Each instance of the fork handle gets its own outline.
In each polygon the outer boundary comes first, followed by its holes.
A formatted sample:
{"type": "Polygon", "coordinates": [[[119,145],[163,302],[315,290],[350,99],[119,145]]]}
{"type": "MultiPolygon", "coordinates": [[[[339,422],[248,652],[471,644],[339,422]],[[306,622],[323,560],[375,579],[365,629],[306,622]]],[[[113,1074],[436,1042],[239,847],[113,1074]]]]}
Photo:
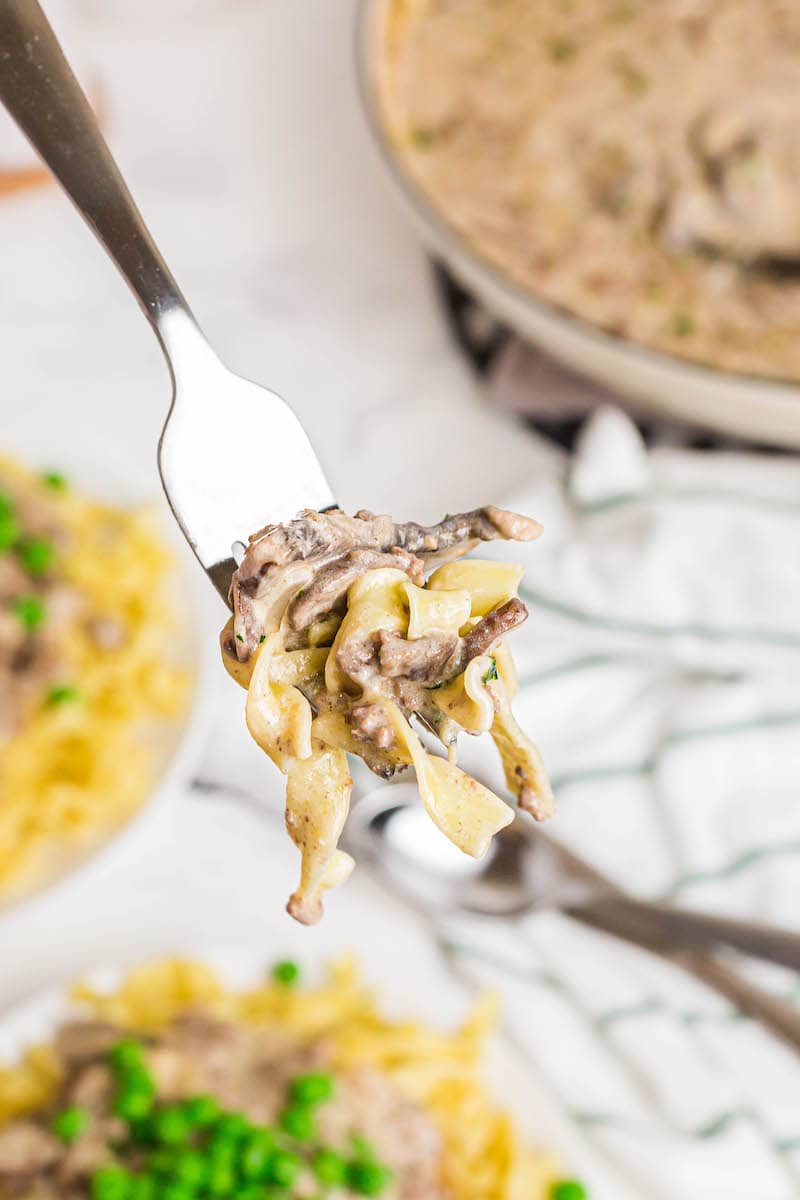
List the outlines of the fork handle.
{"type": "Polygon", "coordinates": [[[566,914],[581,923],[636,945],[681,967],[705,984],[731,1001],[738,1009],[759,1022],[796,1052],[800,1054],[800,1010],[745,978],[708,950],[701,950],[671,941],[663,929],[659,935],[651,922],[638,919],[632,908],[586,905],[564,910],[566,914]]]}
{"type": "Polygon", "coordinates": [[[771,925],[675,907],[664,903],[641,901],[630,896],[599,896],[591,905],[601,912],[625,912],[640,920],[642,925],[680,941],[697,946],[714,944],[728,946],[742,953],[800,971],[800,933],[771,925]]]}
{"type": "Polygon", "coordinates": [[[177,309],[195,325],[185,300],[150,235],[102,135],[92,108],[74,75],[50,25],[37,0],[0,0],[0,99],[97,236],[129,284],[166,352],[165,317],[177,309]]]}

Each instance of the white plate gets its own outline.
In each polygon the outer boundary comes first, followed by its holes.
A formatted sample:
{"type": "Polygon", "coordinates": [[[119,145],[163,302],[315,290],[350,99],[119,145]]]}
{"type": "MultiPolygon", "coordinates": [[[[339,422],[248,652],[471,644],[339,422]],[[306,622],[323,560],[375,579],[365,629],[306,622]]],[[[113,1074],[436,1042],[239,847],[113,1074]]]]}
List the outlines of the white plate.
{"type": "MultiPolygon", "coordinates": [[[[183,716],[175,722],[165,722],[162,739],[156,749],[156,771],[154,784],[139,806],[126,820],[97,842],[81,849],[60,851],[55,847],[48,868],[29,885],[0,897],[0,919],[40,899],[50,900],[54,889],[61,889],[83,877],[88,870],[130,841],[168,800],[179,786],[188,779],[201,751],[209,673],[214,667],[216,636],[210,632],[215,624],[221,624],[222,608],[164,504],[164,515],[160,531],[175,557],[176,583],[181,600],[180,653],[191,675],[189,703],[183,716]]],[[[93,468],[73,449],[80,446],[80,427],[77,434],[60,447],[57,454],[29,465],[63,470],[75,490],[101,502],[125,504],[142,502],[118,482],[110,482],[101,468],[93,468]]],[[[14,450],[4,445],[1,452],[14,455],[14,450]]],[[[24,465],[29,461],[20,455],[18,460],[24,465]]]]}
{"type": "Polygon", "coordinates": [[[430,203],[403,167],[385,137],[373,86],[375,54],[388,0],[359,0],[357,32],[357,68],[363,105],[372,135],[396,195],[428,248],[448,264],[455,275],[497,315],[520,334],[558,360],[643,405],[693,423],[764,442],[800,449],[800,385],[719,371],[650,350],[631,341],[604,332],[585,321],[563,312],[521,288],[469,247],[430,203]]]}
{"type": "MultiPolygon", "coordinates": [[[[591,1200],[633,1200],[633,1193],[616,1177],[612,1177],[603,1166],[589,1157],[580,1136],[555,1110],[513,1047],[501,1036],[493,1040],[486,1062],[487,1078],[500,1104],[516,1114],[520,1126],[534,1143],[553,1151],[563,1164],[564,1173],[581,1177],[589,1187],[591,1200]]],[[[408,1002],[408,977],[399,963],[397,978],[370,975],[368,960],[364,965],[364,979],[378,990],[381,1006],[392,1015],[402,1014],[438,1027],[454,1027],[464,1015],[469,999],[446,970],[432,970],[429,961],[414,980],[413,1002],[408,1002]]],[[[0,1020],[0,1063],[14,1063],[27,1046],[49,1041],[58,1025],[74,1011],[68,999],[69,985],[39,994],[6,1012],[0,1020]]],[[[313,980],[319,973],[319,958],[298,956],[296,943],[287,944],[285,929],[275,925],[275,935],[264,938],[271,950],[240,947],[183,951],[185,957],[205,961],[215,968],[229,987],[245,987],[261,979],[270,963],[289,954],[301,963],[305,977],[313,980]]],[[[85,977],[100,990],[113,991],[124,977],[125,968],[109,966],[92,971],[85,977]]]]}

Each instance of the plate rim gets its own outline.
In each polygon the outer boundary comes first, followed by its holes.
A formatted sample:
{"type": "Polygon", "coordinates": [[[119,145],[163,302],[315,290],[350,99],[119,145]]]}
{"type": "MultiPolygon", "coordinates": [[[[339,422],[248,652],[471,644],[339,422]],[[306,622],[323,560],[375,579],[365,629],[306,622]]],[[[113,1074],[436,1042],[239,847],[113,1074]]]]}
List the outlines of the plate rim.
{"type": "MultiPolygon", "coordinates": [[[[5,926],[19,915],[26,916],[42,904],[48,904],[89,878],[92,872],[105,868],[114,855],[124,851],[131,841],[142,834],[170,803],[179,787],[191,778],[193,765],[200,760],[206,731],[212,720],[212,673],[216,664],[216,641],[208,636],[213,592],[196,579],[197,561],[178,529],[160,497],[137,498],[106,479],[101,470],[95,479],[84,479],[81,470],[74,490],[100,503],[130,508],[152,507],[156,510],[158,531],[171,556],[175,583],[185,604],[184,625],[190,679],[188,700],[184,711],[175,723],[175,733],[158,766],[157,774],[134,810],[95,844],[76,852],[72,860],[16,895],[12,891],[6,899],[0,894],[0,922],[5,926]]],[[[15,460],[19,457],[12,449],[8,455],[15,460]]],[[[31,466],[29,460],[22,458],[23,466],[31,466]]]]}

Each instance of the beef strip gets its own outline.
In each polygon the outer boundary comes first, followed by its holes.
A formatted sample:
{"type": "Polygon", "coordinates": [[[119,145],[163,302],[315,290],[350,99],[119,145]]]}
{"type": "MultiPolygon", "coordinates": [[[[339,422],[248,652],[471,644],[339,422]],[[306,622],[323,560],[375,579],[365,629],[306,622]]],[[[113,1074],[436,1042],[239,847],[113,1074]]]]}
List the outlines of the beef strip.
{"type": "Polygon", "coordinates": [[[114,1091],[114,1080],[109,1067],[103,1062],[94,1061],[83,1065],[77,1065],[77,1070],[68,1074],[63,1090],[63,1099],[65,1106],[78,1106],[96,1114],[107,1108],[114,1091]]]}
{"type": "Polygon", "coordinates": [[[489,651],[500,638],[527,619],[527,610],[523,602],[515,596],[482,618],[463,638],[457,639],[441,633],[432,633],[413,640],[407,640],[395,633],[381,630],[379,657],[381,673],[389,678],[401,677],[435,686],[461,673],[471,660],[489,651]]]}
{"type": "Polygon", "coordinates": [[[527,619],[528,611],[523,602],[517,597],[511,597],[508,601],[483,617],[464,637],[462,643],[464,665],[472,659],[489,651],[498,640],[527,619]]]}
{"type": "MultiPolygon", "coordinates": [[[[333,569],[341,560],[357,551],[371,551],[382,556],[401,550],[410,556],[404,568],[414,578],[422,578],[417,558],[429,567],[437,556],[465,553],[477,542],[506,538],[521,541],[535,540],[542,530],[535,520],[492,506],[449,517],[430,527],[411,522],[397,525],[389,516],[377,516],[364,509],[351,518],[338,509],[323,513],[307,510],[286,525],[268,526],[251,537],[244,557],[231,582],[231,602],[235,616],[236,652],[242,662],[255,651],[263,634],[278,624],[285,608],[293,598],[299,605],[290,616],[296,630],[311,615],[308,623],[325,611],[321,604],[329,600],[332,608],[343,593],[338,586],[348,577],[344,591],[359,575],[333,569]],[[331,569],[318,588],[312,584],[330,565],[331,569]],[[302,589],[310,598],[304,606],[297,594],[302,589]]],[[[395,554],[390,565],[397,566],[406,560],[395,554]]]]}
{"type": "MultiPolygon", "coordinates": [[[[546,819],[552,816],[555,810],[553,803],[543,799],[533,788],[523,783],[518,793],[518,805],[520,809],[528,813],[538,822],[546,819]]],[[[518,767],[515,772],[518,779],[522,780],[524,774],[522,769],[518,767]]]]}
{"type": "Polygon", "coordinates": [[[106,1115],[100,1118],[95,1118],[85,1133],[75,1142],[64,1149],[56,1171],[57,1179],[61,1185],[77,1182],[85,1182],[98,1168],[114,1164],[116,1159],[111,1146],[123,1140],[127,1131],[126,1125],[120,1119],[106,1115]]]}
{"type": "Polygon", "coordinates": [[[58,1031],[55,1042],[56,1052],[70,1067],[87,1063],[103,1055],[119,1038],[119,1030],[108,1022],[98,1021],[74,1021],[63,1025],[58,1031]]]}
{"type": "Polygon", "coordinates": [[[406,678],[416,682],[432,683],[441,678],[446,666],[452,659],[459,645],[459,637],[455,634],[433,632],[410,641],[396,633],[383,630],[379,634],[380,647],[379,652],[380,673],[388,678],[406,678]]]}
{"type": "Polygon", "coordinates": [[[32,1121],[20,1120],[11,1122],[0,1129],[0,1187],[7,1182],[23,1181],[52,1167],[60,1156],[61,1146],[55,1137],[32,1121]]]}
{"type": "Polygon", "coordinates": [[[796,201],[796,180],[800,161],[795,120],[785,101],[787,87],[796,88],[800,79],[796,64],[789,77],[773,71],[771,66],[757,79],[749,80],[746,91],[738,87],[731,93],[714,99],[688,129],[686,143],[690,156],[664,215],[664,234],[669,243],[682,250],[699,250],[709,257],[723,257],[748,267],[800,269],[800,221],[796,201]]]}
{"type": "Polygon", "coordinates": [[[424,578],[422,561],[414,555],[400,548],[394,548],[388,553],[366,549],[352,550],[341,558],[333,560],[317,572],[309,586],[297,595],[291,603],[288,610],[289,625],[296,631],[304,631],[316,620],[335,609],[355,581],[367,571],[386,567],[404,570],[415,583],[421,584],[424,578]]]}
{"type": "Polygon", "coordinates": [[[381,705],[376,703],[357,705],[351,710],[350,724],[354,737],[359,740],[371,742],[378,750],[387,750],[395,743],[395,734],[389,722],[381,705]]]}

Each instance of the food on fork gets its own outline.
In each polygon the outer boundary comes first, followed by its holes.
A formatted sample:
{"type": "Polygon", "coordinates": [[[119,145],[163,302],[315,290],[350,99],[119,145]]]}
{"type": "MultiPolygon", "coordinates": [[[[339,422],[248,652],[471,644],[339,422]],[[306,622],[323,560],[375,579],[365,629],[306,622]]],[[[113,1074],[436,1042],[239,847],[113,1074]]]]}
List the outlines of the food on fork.
{"type": "Polygon", "coordinates": [[[460,1030],[440,1031],[409,1020],[387,1020],[360,981],[353,963],[335,963],[321,984],[305,986],[294,963],[284,962],[243,990],[233,989],[203,963],[168,960],[142,966],[107,991],[79,984],[67,1020],[54,1030],[52,1045],[29,1048],[20,1061],[0,1069],[0,1200],[309,1200],[323,1196],[336,1200],[373,1196],[397,1200],[586,1200],[578,1182],[560,1179],[552,1156],[525,1144],[509,1114],[497,1108],[482,1080],[481,1054],[494,1023],[492,1005],[483,1001],[460,1030]]]}
{"type": "Polygon", "coordinates": [[[321,918],[323,890],[345,881],[354,864],[337,846],[347,815],[352,784],[345,752],[357,755],[382,779],[413,765],[424,806],[439,829],[464,853],[481,857],[495,833],[513,820],[512,808],[456,765],[458,733],[490,733],[500,754],[508,788],[537,820],[551,815],[554,801],[539,752],[517,723],[510,708],[517,682],[504,636],[525,620],[528,612],[517,594],[522,567],[492,560],[461,559],[480,543],[500,539],[531,542],[542,532],[535,520],[489,505],[428,527],[362,511],[351,517],[339,510],[307,511],[285,525],[270,525],[253,535],[231,585],[232,616],[221,635],[224,662],[231,675],[247,690],[246,717],[251,735],[287,777],[286,828],[301,852],[301,878],[287,911],[307,925],[321,918]],[[446,758],[427,751],[420,735],[422,731],[446,749],[446,758]]]}

